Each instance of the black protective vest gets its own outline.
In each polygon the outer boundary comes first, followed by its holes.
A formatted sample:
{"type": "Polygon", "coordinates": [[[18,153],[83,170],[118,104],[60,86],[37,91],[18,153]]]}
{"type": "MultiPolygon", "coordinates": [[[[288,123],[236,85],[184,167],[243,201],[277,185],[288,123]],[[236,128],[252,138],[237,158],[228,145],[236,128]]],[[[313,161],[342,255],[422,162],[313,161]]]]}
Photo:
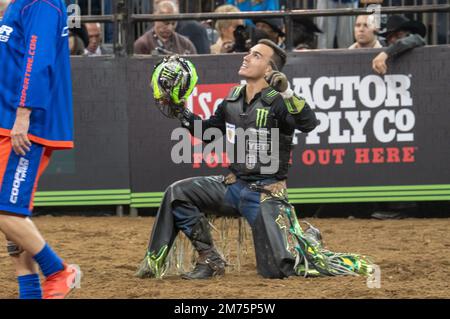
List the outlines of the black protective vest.
{"type": "Polygon", "coordinates": [[[250,180],[257,180],[267,178],[285,179],[287,176],[293,135],[283,135],[279,129],[279,121],[275,118],[274,107],[274,103],[280,94],[270,87],[263,90],[260,98],[253,101],[244,112],[244,94],[245,86],[238,86],[232,90],[231,94],[226,99],[227,103],[224,109],[226,126],[226,130],[227,152],[230,158],[230,170],[235,174],[243,179],[250,180]],[[270,129],[277,129],[277,133],[270,129]]]}

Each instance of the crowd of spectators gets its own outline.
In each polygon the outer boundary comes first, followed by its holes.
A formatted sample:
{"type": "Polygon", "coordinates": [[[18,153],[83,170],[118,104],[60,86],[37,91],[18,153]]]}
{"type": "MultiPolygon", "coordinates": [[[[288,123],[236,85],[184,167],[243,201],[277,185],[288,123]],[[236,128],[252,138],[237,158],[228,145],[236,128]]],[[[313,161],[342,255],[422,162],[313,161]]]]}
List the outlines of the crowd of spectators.
{"type": "MultiPolygon", "coordinates": [[[[360,16],[332,16],[311,18],[305,17],[294,17],[292,30],[286,30],[283,18],[268,18],[195,21],[196,20],[162,21],[145,24],[146,29],[137,32],[134,47],[134,54],[162,55],[174,53],[183,54],[219,54],[235,52],[244,52],[261,38],[268,38],[279,44],[281,48],[286,48],[286,33],[290,31],[292,38],[293,51],[321,49],[356,49],[389,47],[402,37],[402,34],[394,39],[386,39],[387,24],[378,29],[366,14],[360,16]]],[[[72,28],[70,34],[71,55],[96,56],[112,53],[112,24],[86,23],[80,28],[72,28]]],[[[286,7],[286,1],[278,0],[218,0],[208,2],[214,11],[223,13],[230,12],[267,11],[280,10],[286,7]]],[[[180,3],[186,11],[186,3],[175,0],[130,0],[133,4],[134,13],[177,14],[181,12],[180,3]]],[[[91,0],[66,0],[67,4],[80,4],[82,14],[112,14],[111,1],[91,0]]],[[[360,0],[318,0],[312,2],[316,9],[353,8],[364,7],[360,0]]],[[[426,29],[423,23],[420,32],[415,28],[403,30],[408,39],[406,47],[424,45],[426,29]]],[[[374,62],[374,68],[381,72],[386,59],[396,54],[386,49],[385,55],[379,55],[374,62]]],[[[0,0],[0,18],[5,9],[10,0],[0,0]]],[[[420,23],[398,15],[396,19],[402,19],[411,23],[420,23]]],[[[402,4],[391,0],[393,5],[402,4]]]]}
{"type": "MultiPolygon", "coordinates": [[[[385,48],[382,52],[375,56],[372,63],[373,70],[381,75],[387,72],[387,59],[419,46],[425,45],[426,27],[420,22],[410,20],[401,15],[391,15],[382,31],[379,21],[372,16],[366,15],[359,16],[327,17],[320,17],[315,20],[305,17],[298,17],[293,20],[293,39],[294,51],[339,48],[357,49],[374,48],[385,48]]],[[[134,54],[150,54],[154,55],[207,53],[218,54],[237,52],[245,52],[260,39],[267,38],[278,44],[282,49],[286,47],[285,42],[286,30],[283,18],[256,18],[249,20],[238,19],[199,22],[193,21],[156,21],[149,30],[134,43],[134,54]]],[[[278,1],[244,1],[226,1],[227,3],[216,8],[215,12],[224,13],[229,12],[271,10],[279,10],[278,1]]],[[[180,13],[178,0],[154,0],[152,4],[154,14],[176,14],[180,13]]],[[[360,2],[353,0],[320,0],[316,3],[319,9],[342,8],[357,8],[360,2]]]]}
{"type": "MultiPolygon", "coordinates": [[[[282,18],[256,18],[254,19],[234,19],[197,21],[193,20],[165,21],[157,21],[145,24],[145,30],[137,31],[134,47],[134,54],[158,55],[176,54],[220,54],[236,52],[245,52],[253,44],[263,38],[271,39],[281,47],[286,49],[286,27],[282,18]]],[[[389,47],[394,41],[389,41],[385,36],[386,23],[379,28],[372,22],[366,14],[359,16],[343,16],[308,18],[310,17],[297,17],[293,18],[292,41],[292,50],[297,52],[306,50],[323,49],[356,49],[389,47]]],[[[102,26],[92,24],[83,26],[81,30],[71,30],[71,52],[75,55],[82,55],[93,56],[111,53],[112,50],[105,49],[101,40],[112,41],[111,36],[107,30],[107,25],[102,26]],[[95,41],[99,42],[94,53],[95,41]]],[[[214,12],[267,11],[284,9],[283,1],[275,0],[219,0],[214,2],[214,12]]],[[[186,10],[186,3],[175,0],[131,0],[135,2],[134,13],[177,14],[181,12],[180,5],[186,10]]],[[[359,0],[318,0],[313,2],[317,9],[352,8],[365,7],[359,0]]],[[[99,8],[100,0],[91,0],[92,6],[90,13],[95,14],[102,13],[109,14],[112,7],[99,8]]],[[[421,35],[422,39],[415,38],[413,42],[419,45],[425,44],[425,37],[416,30],[407,30],[408,33],[421,35]]],[[[86,13],[86,0],[65,0],[69,3],[77,2],[86,13]]],[[[389,53],[377,57],[377,65],[385,61],[389,57],[389,53]]],[[[396,16],[406,20],[404,16],[396,16]]]]}

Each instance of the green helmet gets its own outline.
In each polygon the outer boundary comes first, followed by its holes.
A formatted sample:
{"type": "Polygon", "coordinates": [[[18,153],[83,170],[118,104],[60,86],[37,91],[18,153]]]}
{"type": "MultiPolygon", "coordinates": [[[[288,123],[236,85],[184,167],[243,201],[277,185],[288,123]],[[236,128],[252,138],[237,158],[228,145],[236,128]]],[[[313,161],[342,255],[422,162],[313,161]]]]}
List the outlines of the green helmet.
{"type": "Polygon", "coordinates": [[[156,101],[161,104],[169,104],[173,103],[177,105],[182,104],[190,95],[197,84],[198,78],[195,66],[188,60],[181,58],[177,55],[166,57],[155,66],[152,76],[151,85],[153,90],[153,94],[156,101]]]}

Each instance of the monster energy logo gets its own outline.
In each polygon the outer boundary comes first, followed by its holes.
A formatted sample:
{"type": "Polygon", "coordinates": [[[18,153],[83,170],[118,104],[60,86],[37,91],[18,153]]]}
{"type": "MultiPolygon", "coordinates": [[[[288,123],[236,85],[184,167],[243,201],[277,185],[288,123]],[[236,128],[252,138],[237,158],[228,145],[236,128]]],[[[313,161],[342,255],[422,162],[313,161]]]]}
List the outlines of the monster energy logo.
{"type": "Polygon", "coordinates": [[[173,74],[164,69],[162,72],[162,75],[168,78],[173,79],[173,74]]]}
{"type": "Polygon", "coordinates": [[[269,111],[265,109],[257,109],[257,116],[256,123],[257,127],[263,127],[267,125],[267,119],[269,111]]]}

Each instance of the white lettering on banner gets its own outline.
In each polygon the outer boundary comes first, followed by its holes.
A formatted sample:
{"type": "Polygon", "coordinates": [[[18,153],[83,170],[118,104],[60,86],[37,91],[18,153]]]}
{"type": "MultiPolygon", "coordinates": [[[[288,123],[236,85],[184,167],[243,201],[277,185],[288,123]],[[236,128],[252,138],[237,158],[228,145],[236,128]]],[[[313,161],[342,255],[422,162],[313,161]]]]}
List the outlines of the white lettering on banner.
{"type": "Polygon", "coordinates": [[[329,143],[331,144],[346,143],[350,143],[350,130],[342,130],[342,135],[340,126],[342,114],[341,112],[329,112],[328,114],[330,126],[330,130],[329,143]]]}
{"type": "Polygon", "coordinates": [[[375,136],[379,141],[383,143],[387,143],[392,142],[395,138],[396,133],[394,129],[385,130],[385,122],[390,123],[390,124],[395,123],[395,110],[381,110],[375,115],[374,122],[374,132],[375,136]]]}
{"type": "Polygon", "coordinates": [[[322,76],[313,82],[311,78],[294,78],[292,82],[294,92],[303,97],[312,108],[316,110],[316,115],[320,123],[314,131],[310,132],[306,138],[306,144],[320,144],[322,138],[327,138],[327,143],[334,144],[363,143],[367,142],[367,134],[372,135],[381,143],[400,142],[414,142],[415,113],[410,108],[413,104],[410,90],[411,84],[411,75],[396,74],[381,76],[376,75],[358,76],[344,76],[332,77],[322,76]],[[354,110],[358,104],[368,109],[366,110],[354,110]],[[373,129],[373,134],[370,133],[369,129],[373,129]]]}
{"type": "Polygon", "coordinates": [[[325,89],[327,86],[330,91],[335,89],[335,82],[333,78],[325,77],[319,77],[321,78],[317,79],[313,88],[313,93],[314,101],[320,109],[327,110],[332,108],[336,102],[336,97],[331,95],[328,99],[325,99],[324,95],[325,89]]]}
{"type": "Polygon", "coordinates": [[[384,79],[385,79],[387,86],[387,96],[385,102],[385,106],[389,107],[398,106],[412,106],[413,102],[409,90],[411,83],[410,77],[403,75],[385,75],[384,79]],[[401,101],[397,98],[400,97],[401,101]]]}
{"type": "Polygon", "coordinates": [[[371,108],[376,108],[381,106],[386,97],[386,87],[385,83],[379,76],[373,75],[368,76],[364,77],[360,84],[359,89],[359,97],[360,101],[365,101],[364,106],[371,108]],[[375,87],[375,95],[373,99],[371,97],[369,92],[373,83],[375,87]]]}
{"type": "MultiPolygon", "coordinates": [[[[345,157],[354,156],[354,164],[383,163],[414,163],[417,149],[412,145],[399,146],[386,145],[390,143],[414,142],[415,118],[411,88],[412,75],[394,74],[381,76],[372,74],[365,76],[354,75],[340,76],[323,76],[316,79],[310,78],[293,78],[291,87],[297,95],[302,96],[315,111],[319,124],[313,131],[306,135],[306,145],[330,144],[330,149],[304,148],[301,158],[304,165],[343,165],[345,157]],[[342,147],[346,144],[358,144],[353,151],[342,147]],[[377,147],[364,147],[369,141],[377,147]]],[[[189,142],[175,145],[171,154],[175,163],[192,163],[194,168],[200,168],[203,163],[210,168],[219,167],[228,167],[230,163],[244,163],[250,168],[255,162],[255,153],[270,153],[277,150],[271,143],[241,143],[247,138],[238,138],[236,132],[238,128],[228,122],[225,126],[226,138],[239,149],[246,150],[249,154],[241,156],[247,152],[235,152],[234,148],[224,150],[221,139],[209,138],[221,134],[220,130],[216,132],[206,132],[203,136],[206,140],[214,140],[204,148],[201,140],[187,136],[184,140],[189,142]]],[[[224,83],[220,84],[198,84],[186,103],[187,108],[204,119],[210,118],[223,100],[238,83],[224,83]]],[[[194,136],[202,136],[202,129],[194,125],[194,136]]],[[[177,131],[172,133],[172,140],[179,140],[183,136],[177,131]]],[[[301,132],[297,131],[293,139],[293,144],[297,144],[301,132]]],[[[277,161],[270,161],[268,168],[272,172],[272,166],[276,167],[277,161]]]]}
{"type": "Polygon", "coordinates": [[[211,101],[211,93],[201,93],[198,98],[199,104],[203,111],[204,111],[206,118],[208,118],[212,115],[211,114],[208,107],[208,103],[212,102],[211,101]]]}
{"type": "Polygon", "coordinates": [[[344,76],[336,78],[336,87],[337,89],[342,90],[342,99],[340,103],[340,107],[343,108],[355,108],[356,106],[356,102],[353,97],[353,91],[354,89],[358,90],[359,88],[359,81],[360,77],[358,76],[344,76]]]}
{"type": "Polygon", "coordinates": [[[346,112],[345,115],[348,121],[352,128],[354,133],[351,137],[351,143],[365,143],[367,139],[366,140],[366,135],[364,133],[364,128],[370,118],[370,111],[349,111],[351,112],[346,112]]]}

